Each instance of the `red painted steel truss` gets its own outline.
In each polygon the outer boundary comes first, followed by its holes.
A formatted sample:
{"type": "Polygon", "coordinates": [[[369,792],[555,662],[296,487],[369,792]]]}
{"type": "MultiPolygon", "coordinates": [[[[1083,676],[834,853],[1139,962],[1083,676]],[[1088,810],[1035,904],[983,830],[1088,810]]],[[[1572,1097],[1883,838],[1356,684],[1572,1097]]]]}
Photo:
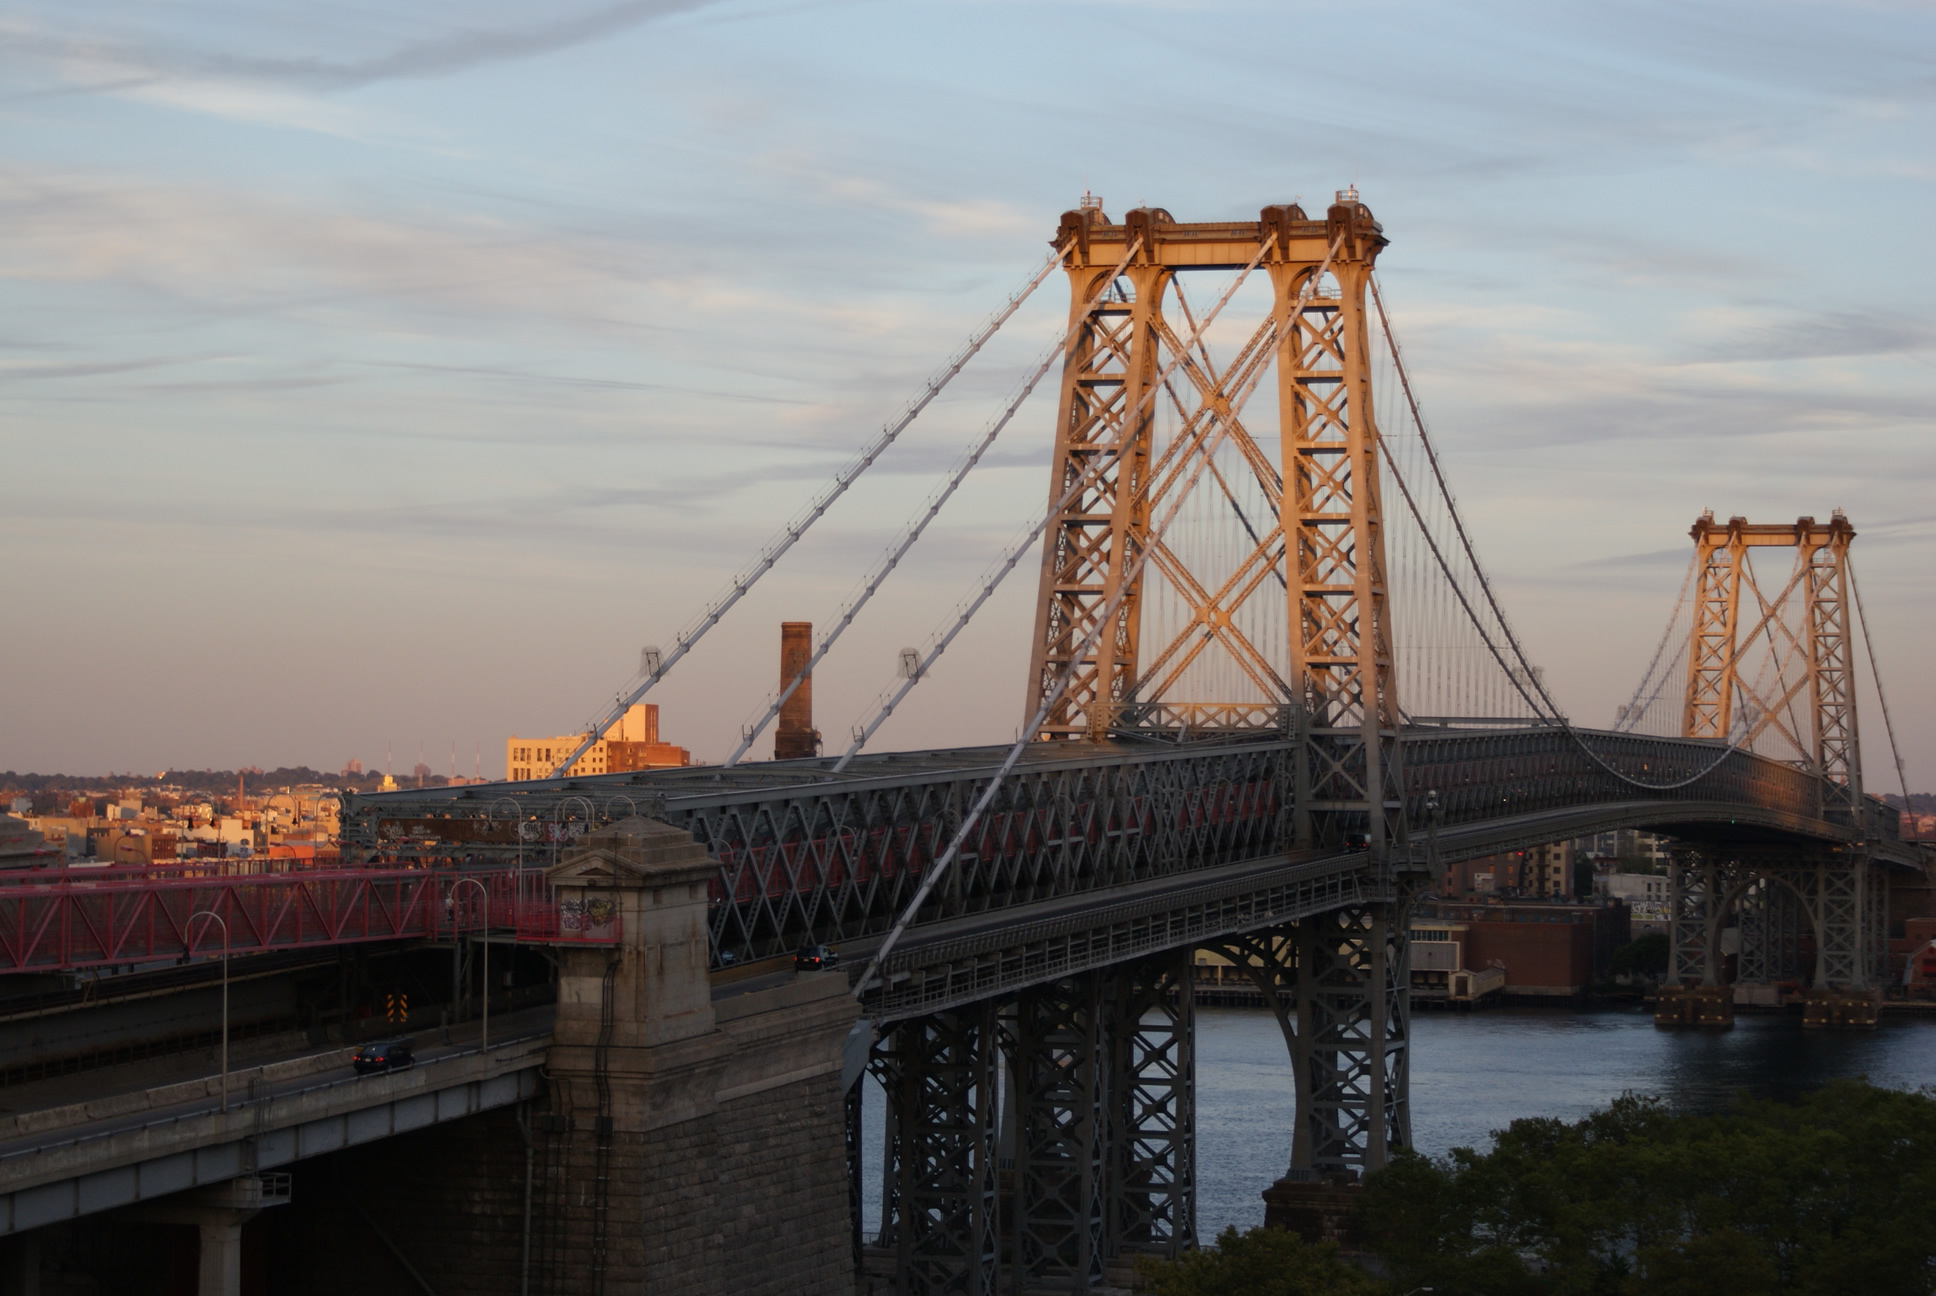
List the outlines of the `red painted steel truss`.
{"type": "Polygon", "coordinates": [[[199,869],[167,870],[109,869],[37,870],[0,876],[0,974],[159,962],[220,955],[225,948],[233,955],[376,941],[446,938],[501,930],[534,941],[617,939],[615,927],[567,930],[539,870],[508,868],[482,870],[305,868],[271,873],[233,873],[199,869]]]}

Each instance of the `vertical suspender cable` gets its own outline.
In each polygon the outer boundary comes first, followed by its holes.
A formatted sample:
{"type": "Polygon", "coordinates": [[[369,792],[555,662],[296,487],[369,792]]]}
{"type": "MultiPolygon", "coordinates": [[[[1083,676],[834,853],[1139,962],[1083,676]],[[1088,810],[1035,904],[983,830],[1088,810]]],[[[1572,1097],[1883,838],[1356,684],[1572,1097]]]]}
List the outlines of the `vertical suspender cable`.
{"type": "Polygon", "coordinates": [[[620,698],[605,718],[594,725],[583,742],[552,770],[552,777],[562,776],[641,698],[657,684],[850,487],[900,436],[1060,263],[1068,245],[1059,245],[1026,285],[1012,294],[968,344],[937,373],[897,419],[890,423],[857,459],[840,471],[826,489],[774,539],[689,628],[680,633],[673,648],[634,690],[620,698]]]}

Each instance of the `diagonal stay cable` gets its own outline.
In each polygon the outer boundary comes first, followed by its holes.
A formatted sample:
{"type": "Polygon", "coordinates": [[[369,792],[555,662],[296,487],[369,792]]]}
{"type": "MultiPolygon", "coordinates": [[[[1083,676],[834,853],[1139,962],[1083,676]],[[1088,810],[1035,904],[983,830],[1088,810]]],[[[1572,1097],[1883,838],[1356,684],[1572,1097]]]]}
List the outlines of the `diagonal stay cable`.
{"type": "MultiPolygon", "coordinates": [[[[1194,452],[1198,465],[1187,482],[1173,492],[1167,511],[1153,528],[1101,610],[995,773],[991,776],[941,855],[925,870],[918,889],[875,952],[852,994],[861,1000],[885,968],[887,958],[938,883],[947,872],[1022,755],[1032,743],[1073,680],[1084,656],[1110,626],[1123,597],[1134,587],[1160,541],[1229,430],[1229,421],[1219,418],[1214,433],[1194,452]]],[[[1196,331],[1199,336],[1275,243],[1274,237],[1267,239],[1196,331]]],[[[1343,241],[1341,235],[1332,245],[1319,272],[1310,277],[1299,299],[1299,310],[1343,241]]],[[[1144,401],[1152,399],[1170,371],[1164,370],[1146,390],[1144,401]]],[[[1060,513],[1060,505],[1050,510],[1042,525],[1060,513]]],[[[1131,425],[1141,414],[1141,405],[1129,415],[1131,425]]]]}
{"type": "MultiPolygon", "coordinates": [[[[1427,539],[1442,571],[1509,682],[1535,714],[1562,729],[1591,761],[1620,781],[1646,791],[1672,791],[1700,781],[1741,748],[1731,741],[1709,764],[1696,773],[1676,782],[1655,784],[1636,779],[1613,766],[1595,750],[1559,710],[1535,672],[1503,612],[1471,542],[1427,432],[1375,279],[1370,280],[1374,301],[1415,426],[1466,557],[1506,642],[1522,669],[1512,670],[1476,615],[1474,609],[1450,569],[1435,540],[1427,539]],[[1529,682],[1538,695],[1537,701],[1525,685],[1529,682]]],[[[1393,473],[1421,530],[1427,530],[1421,514],[1395,467],[1393,473]]],[[[1385,456],[1388,466],[1394,461],[1389,454],[1385,456]]]]}
{"type": "Polygon", "coordinates": [[[1115,270],[1102,280],[1103,288],[1086,303],[1086,309],[1050,349],[1020,387],[1009,404],[955,469],[921,514],[907,527],[897,545],[883,557],[866,579],[860,592],[837,615],[835,623],[824,635],[807,663],[772,701],[758,722],[749,728],[723,766],[733,768],[816,667],[875,594],[1026,401],[1058,357],[1066,353],[1093,310],[1142,245],[1140,238],[1133,240],[1115,270]]]}
{"type": "Polygon", "coordinates": [[[897,419],[886,425],[878,437],[763,549],[753,563],[736,575],[727,589],[677,637],[672,652],[658,661],[637,688],[619,698],[603,720],[596,722],[583,742],[552,770],[552,777],[562,776],[636,703],[661,680],[750,590],[753,586],[899,437],[1021,306],[1060,263],[1069,245],[1059,244],[1030,280],[1006,300],[979,332],[936,373],[897,419]]]}
{"type": "MultiPolygon", "coordinates": [[[[856,730],[852,744],[832,769],[835,773],[843,771],[972,619],[1053,520],[1057,518],[1102,469],[1099,457],[1071,482],[1061,496],[1008,551],[985,578],[978,592],[963,606],[953,622],[907,676],[878,707],[870,723],[856,730]]],[[[1257,255],[1214,304],[1200,324],[1193,321],[1192,335],[1181,355],[1204,334],[1247,277],[1275,242],[1274,233],[1264,244],[1257,255]]],[[[1299,299],[1300,309],[1341,245],[1341,238],[1333,242],[1318,273],[1310,277],[1299,299]]],[[[1180,360],[1175,360],[1146,388],[1144,402],[1153,400],[1158,390],[1165,387],[1180,360]]],[[[1125,420],[1131,423],[1141,415],[1141,404],[1125,420]]],[[[1147,478],[1140,489],[1149,490],[1147,478]]]]}

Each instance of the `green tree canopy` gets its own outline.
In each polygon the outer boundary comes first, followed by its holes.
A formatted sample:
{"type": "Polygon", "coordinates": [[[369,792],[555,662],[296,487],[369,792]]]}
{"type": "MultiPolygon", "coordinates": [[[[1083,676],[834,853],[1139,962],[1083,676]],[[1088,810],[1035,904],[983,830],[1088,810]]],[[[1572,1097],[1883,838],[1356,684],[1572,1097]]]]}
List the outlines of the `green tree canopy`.
{"type": "Polygon", "coordinates": [[[1743,1100],[1721,1114],[1673,1114],[1657,1101],[1629,1096],[1576,1124],[1534,1118],[1514,1122],[1485,1154],[1464,1148],[1436,1161],[1408,1154],[1367,1181],[1359,1207],[1368,1247],[1388,1264],[1400,1291],[1427,1284],[1442,1296],[1497,1296],[1502,1293],[1609,1296],[1715,1296],[1773,1292],[1828,1296],[1926,1296],[1936,1288],[1936,1097],[1840,1081],[1795,1104],[1743,1100]]]}
{"type": "Polygon", "coordinates": [[[1144,1282],[1142,1290],[1155,1296],[1380,1296],[1386,1288],[1360,1268],[1340,1258],[1336,1243],[1307,1243],[1297,1235],[1281,1229],[1255,1229],[1242,1233],[1227,1227],[1214,1247],[1188,1253],[1175,1262],[1144,1259],[1138,1266],[1144,1282]]]}

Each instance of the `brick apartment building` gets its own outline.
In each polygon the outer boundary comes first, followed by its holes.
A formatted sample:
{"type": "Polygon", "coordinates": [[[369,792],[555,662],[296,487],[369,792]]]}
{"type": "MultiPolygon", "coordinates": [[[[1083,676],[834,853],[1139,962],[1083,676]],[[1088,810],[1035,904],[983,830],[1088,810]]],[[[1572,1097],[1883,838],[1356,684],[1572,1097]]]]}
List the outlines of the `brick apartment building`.
{"type": "Polygon", "coordinates": [[[1484,896],[1467,899],[1434,898],[1420,901],[1413,912],[1412,934],[1415,941],[1447,941],[1456,947],[1446,953],[1453,967],[1468,969],[1501,968],[1505,973],[1504,993],[1509,996],[1561,998],[1576,995],[1609,974],[1613,952],[1631,939],[1629,908],[1619,901],[1513,900],[1484,896]]]}

